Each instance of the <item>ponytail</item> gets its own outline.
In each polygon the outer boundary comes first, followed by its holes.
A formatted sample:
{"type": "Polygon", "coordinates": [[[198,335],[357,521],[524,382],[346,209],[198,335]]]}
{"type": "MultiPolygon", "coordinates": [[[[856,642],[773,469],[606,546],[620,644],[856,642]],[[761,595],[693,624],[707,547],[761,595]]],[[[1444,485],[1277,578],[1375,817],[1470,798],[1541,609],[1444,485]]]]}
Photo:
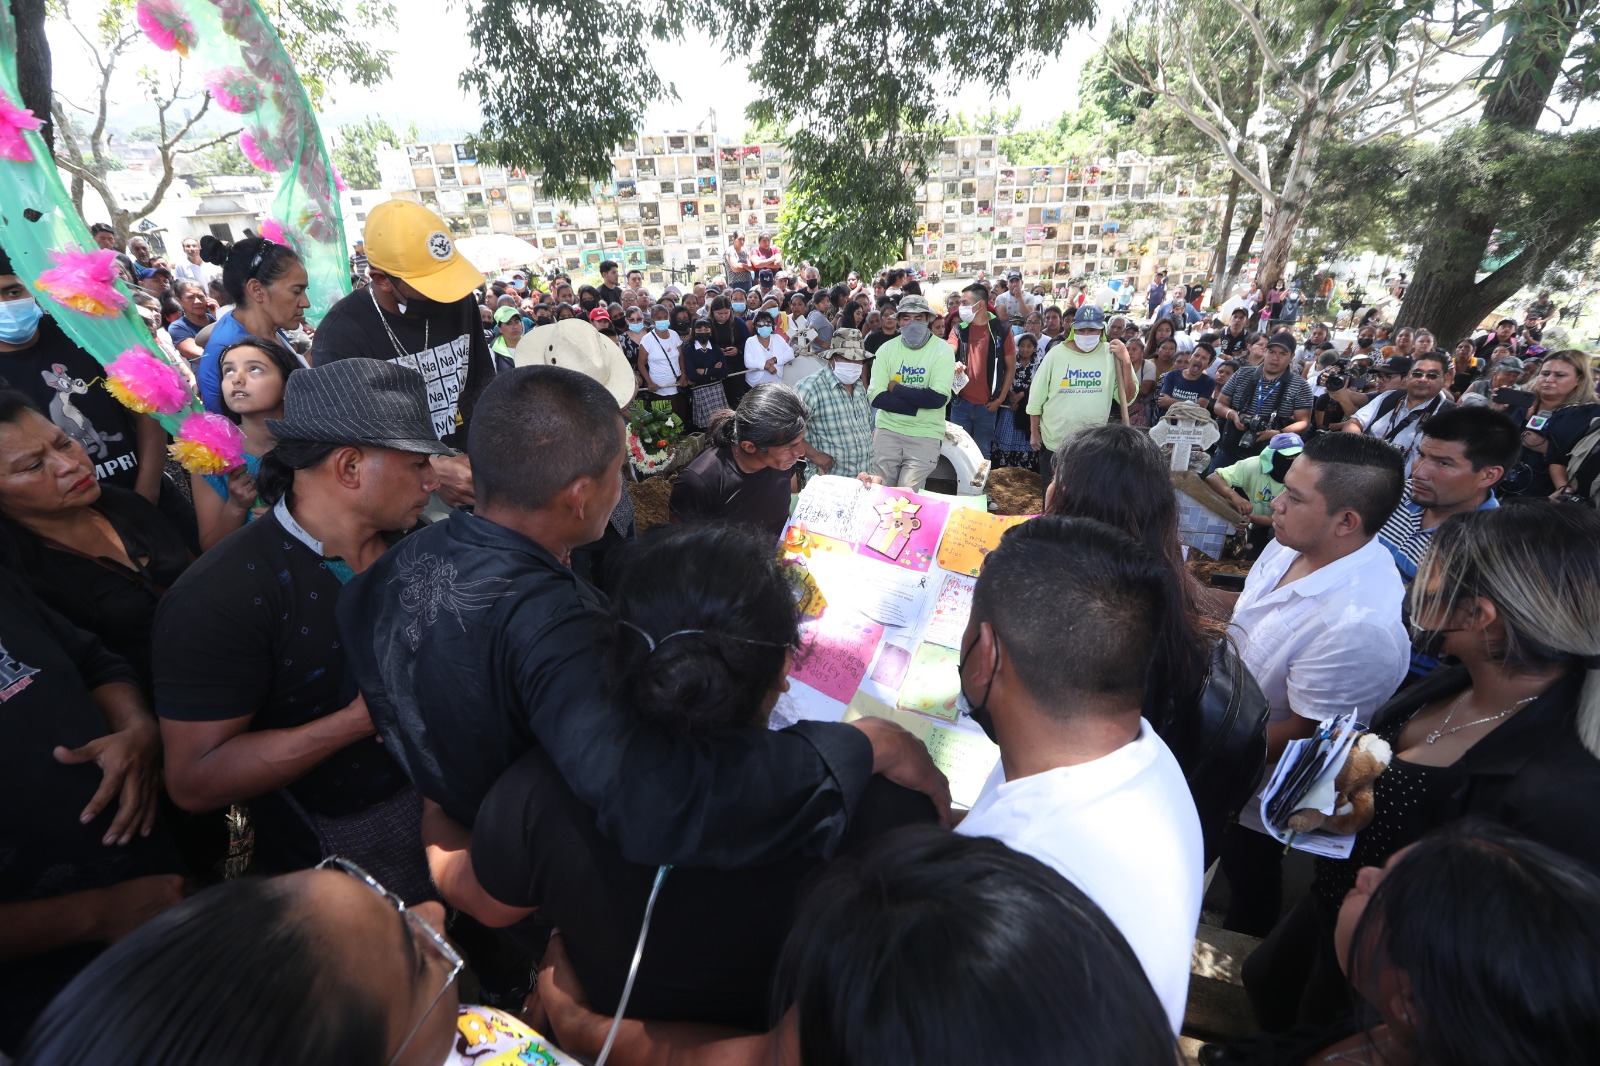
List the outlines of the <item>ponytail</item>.
{"type": "Polygon", "coordinates": [[[285,500],[291,492],[296,471],[311,468],[321,463],[340,445],[336,443],[288,439],[280,441],[262,457],[256,478],[258,494],[269,506],[285,500]]]}

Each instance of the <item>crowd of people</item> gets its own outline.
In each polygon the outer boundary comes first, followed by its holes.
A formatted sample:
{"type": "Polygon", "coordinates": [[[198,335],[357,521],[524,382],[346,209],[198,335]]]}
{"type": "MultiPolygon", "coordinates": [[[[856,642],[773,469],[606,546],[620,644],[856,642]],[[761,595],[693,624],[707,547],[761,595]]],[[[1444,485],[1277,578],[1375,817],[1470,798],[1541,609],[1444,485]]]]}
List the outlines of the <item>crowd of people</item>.
{"type": "Polygon", "coordinates": [[[101,373],[0,261],[0,703],[5,703],[0,865],[0,1051],[20,1063],[439,1063],[472,1060],[460,977],[584,1058],[620,1063],[1176,1063],[1208,867],[1226,879],[1227,927],[1264,938],[1244,969],[1261,1036],[1203,1050],[1211,1063],[1586,1063],[1600,1058],[1600,844],[1584,797],[1600,797],[1600,466],[1594,374],[1585,352],[1542,349],[1538,313],[1443,349],[1427,331],[1363,323],[1342,347],[1331,324],[1300,322],[1298,287],[1254,286],[1217,319],[1158,277],[1141,323],[1127,313],[1133,290],[1056,306],[1014,273],[934,299],[904,269],[824,283],[815,267],[788,270],[769,236],[735,240],[724,276],[656,293],[608,260],[597,287],[517,272],[489,280],[451,247],[444,222],[422,205],[393,201],[373,209],[351,265],[357,284],[310,329],[307,269],[293,249],[261,238],[186,240],[175,268],[137,238],[117,254],[156,342],[244,437],[244,464],[224,475],[190,477],[168,464],[162,429],[91,385],[101,373]],[[998,745],[998,760],[970,809],[957,811],[921,740],[884,718],[767,728],[801,643],[796,593],[777,548],[795,491],[820,472],[921,491],[958,430],[990,463],[1038,472],[1044,513],[1009,529],[978,575],[958,663],[960,711],[998,745]],[[1286,900],[1282,845],[1237,820],[1287,745],[1350,710],[1394,752],[1348,858],[1319,858],[1309,893],[1286,900]],[[1183,422],[1211,443],[1192,468],[1237,513],[1252,564],[1237,594],[1201,583],[1188,564],[1161,426],[1183,422]],[[659,398],[709,442],[672,484],[671,522],[639,533],[625,481],[630,403],[659,398]]]}

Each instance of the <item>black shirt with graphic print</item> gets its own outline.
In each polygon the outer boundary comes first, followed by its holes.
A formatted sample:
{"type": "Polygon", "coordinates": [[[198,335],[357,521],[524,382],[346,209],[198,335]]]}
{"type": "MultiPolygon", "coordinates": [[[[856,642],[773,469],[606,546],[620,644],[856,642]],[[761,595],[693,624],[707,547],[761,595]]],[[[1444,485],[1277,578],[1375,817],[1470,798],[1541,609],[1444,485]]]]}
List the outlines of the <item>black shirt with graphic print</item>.
{"type": "MultiPolygon", "coordinates": [[[[127,845],[106,846],[101,842],[118,810],[115,801],[87,825],[78,821],[103,779],[97,764],[65,765],[54,759],[55,746],[77,748],[111,731],[91,693],[94,688],[117,682],[136,683],[135,673],[91,634],[75,627],[42,604],[8,572],[0,571],[0,902],[10,903],[57,897],[146,876],[181,872],[178,856],[161,826],[149,837],[135,835],[127,845]]],[[[0,965],[0,1052],[13,1053],[23,1033],[51,998],[105,947],[85,944],[67,947],[0,965]]]]}
{"type": "MultiPolygon", "coordinates": [[[[166,593],[157,610],[152,641],[156,715],[174,721],[222,721],[251,715],[250,730],[297,727],[342,709],[355,697],[353,684],[347,684],[344,652],[335,617],[335,606],[343,587],[337,562],[325,559],[286,528],[273,510],[203,554],[166,593]]],[[[295,800],[310,811],[329,816],[351,815],[391,797],[407,780],[376,738],[365,738],[336,752],[287,787],[295,800]]],[[[249,806],[256,828],[258,867],[264,872],[300,868],[318,858],[311,835],[281,801],[270,795],[251,799],[249,806]]]]}
{"type": "Polygon", "coordinates": [[[84,445],[101,483],[133,490],[137,479],[137,417],[103,388],[104,369],[94,358],[69,339],[50,316],[42,317],[34,344],[16,351],[0,353],[0,386],[14,387],[30,397],[54,424],[84,445]]]}
{"type": "Polygon", "coordinates": [[[451,447],[464,447],[473,405],[496,371],[477,305],[472,295],[450,304],[432,304],[428,316],[412,318],[380,311],[368,289],[358,289],[341,298],[330,308],[314,334],[312,360],[317,365],[343,358],[360,357],[396,362],[419,372],[423,377],[436,435],[451,447]]]}

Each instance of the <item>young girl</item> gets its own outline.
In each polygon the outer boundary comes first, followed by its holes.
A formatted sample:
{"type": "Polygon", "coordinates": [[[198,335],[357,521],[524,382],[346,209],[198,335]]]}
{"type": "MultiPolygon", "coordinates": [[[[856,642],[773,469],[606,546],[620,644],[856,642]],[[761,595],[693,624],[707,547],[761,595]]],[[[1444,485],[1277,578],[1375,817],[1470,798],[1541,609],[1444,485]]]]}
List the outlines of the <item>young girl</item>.
{"type": "Polygon", "coordinates": [[[221,395],[225,412],[243,431],[245,464],[226,475],[191,475],[201,550],[207,550],[254,518],[257,511],[256,475],[262,457],[275,443],[266,426],[267,419],[281,419],[287,377],[301,367],[299,360],[280,342],[249,335],[220,352],[221,395]]]}

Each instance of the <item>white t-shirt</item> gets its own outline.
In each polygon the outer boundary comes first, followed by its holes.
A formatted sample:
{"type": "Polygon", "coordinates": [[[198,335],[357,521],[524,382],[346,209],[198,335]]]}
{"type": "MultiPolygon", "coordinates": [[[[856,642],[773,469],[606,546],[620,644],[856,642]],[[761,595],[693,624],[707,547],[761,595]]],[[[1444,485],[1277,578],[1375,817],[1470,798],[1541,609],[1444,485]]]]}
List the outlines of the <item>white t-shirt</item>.
{"type": "Polygon", "coordinates": [[[1300,553],[1272,540],[1252,568],[1236,604],[1231,626],[1241,656],[1270,704],[1269,722],[1284,721],[1292,713],[1315,721],[1356,710],[1359,721],[1370,722],[1372,713],[1392,696],[1406,675],[1411,646],[1401,613],[1405,590],[1389,552],[1375,537],[1359,550],[1281,588],[1278,584],[1300,553]]]}
{"type": "Polygon", "coordinates": [[[650,380],[656,385],[655,394],[659,396],[672,396],[678,393],[677,383],[682,370],[681,339],[675,332],[669,332],[665,338],[652,329],[646,331],[638,342],[646,353],[650,380]]]}
{"type": "Polygon", "coordinates": [[[747,339],[744,356],[745,365],[749,372],[745,377],[746,383],[752,387],[760,384],[782,382],[782,368],[795,359],[794,351],[783,337],[775,332],[769,337],[770,347],[763,347],[760,338],[753,336],[747,339]],[[778,373],[769,373],[764,369],[767,359],[777,358],[778,373]]]}
{"type": "Polygon", "coordinates": [[[965,835],[990,837],[1048,864],[1080,889],[1104,911],[1128,941],[1162,1003],[1175,1032],[1181,1027],[1189,983],[1193,939],[1199,921],[1203,884],[1203,843],[1197,814],[1181,769],[1170,751],[1147,722],[1142,722],[1137,740],[1100,759],[1007,781],[998,762],[958,831],[965,835]]]}
{"type": "Polygon", "coordinates": [[[1453,408],[1455,404],[1443,392],[1421,407],[1409,406],[1404,398],[1380,418],[1379,410],[1389,394],[1381,392],[1378,397],[1372,400],[1353,416],[1368,435],[1386,441],[1402,451],[1406,460],[1406,472],[1408,477],[1415,462],[1426,421],[1434,415],[1453,408]]]}

